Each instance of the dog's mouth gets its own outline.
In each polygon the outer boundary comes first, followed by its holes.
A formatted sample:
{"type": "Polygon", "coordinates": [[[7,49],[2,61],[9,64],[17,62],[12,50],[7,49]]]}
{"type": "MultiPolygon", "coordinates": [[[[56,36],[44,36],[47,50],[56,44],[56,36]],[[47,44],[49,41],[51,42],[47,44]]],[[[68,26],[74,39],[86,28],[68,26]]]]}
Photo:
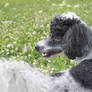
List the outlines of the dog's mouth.
{"type": "Polygon", "coordinates": [[[47,52],[42,52],[42,56],[48,58],[50,58],[55,57],[59,55],[64,51],[59,50],[61,51],[57,51],[47,52]]]}

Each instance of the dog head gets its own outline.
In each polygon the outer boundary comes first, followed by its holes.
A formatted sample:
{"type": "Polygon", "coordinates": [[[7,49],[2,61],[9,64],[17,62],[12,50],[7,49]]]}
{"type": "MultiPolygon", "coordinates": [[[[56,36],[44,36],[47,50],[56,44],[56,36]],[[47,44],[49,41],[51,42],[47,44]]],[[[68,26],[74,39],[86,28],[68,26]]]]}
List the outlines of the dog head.
{"type": "Polygon", "coordinates": [[[43,40],[38,42],[35,46],[36,49],[42,53],[43,53],[43,56],[46,57],[52,57],[57,55],[63,52],[71,59],[75,59],[77,57],[82,57],[84,52],[83,53],[83,49],[85,45],[86,43],[87,45],[87,33],[86,35],[88,28],[87,29],[86,25],[75,13],[69,12],[68,13],[60,14],[55,16],[52,20],[50,24],[50,35],[48,36],[49,37],[43,40]]]}

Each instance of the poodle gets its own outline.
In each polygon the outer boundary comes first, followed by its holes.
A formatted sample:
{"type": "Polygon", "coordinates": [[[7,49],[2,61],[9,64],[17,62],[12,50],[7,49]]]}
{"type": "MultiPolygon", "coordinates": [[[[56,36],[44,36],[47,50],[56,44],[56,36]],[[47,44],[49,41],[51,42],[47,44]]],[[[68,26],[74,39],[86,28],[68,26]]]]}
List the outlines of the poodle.
{"type": "Polygon", "coordinates": [[[50,34],[47,38],[43,40],[38,42],[35,46],[35,47],[38,51],[42,53],[43,57],[52,57],[62,54],[60,53],[64,53],[68,58],[72,59],[76,59],[78,63],[77,64],[76,66],[68,70],[68,71],[66,70],[63,74],[59,72],[58,74],[56,73],[53,78],[54,78],[52,87],[50,92],[92,92],[92,49],[92,34],[91,30],[86,24],[86,23],[81,20],[75,13],[71,12],[66,12],[68,13],[59,14],[54,17],[51,22],[50,27],[50,34]]]}
{"type": "Polygon", "coordinates": [[[51,32],[50,33],[49,37],[44,40],[38,42],[35,46],[35,48],[39,51],[43,53],[42,55],[45,57],[52,57],[58,55],[56,54],[61,54],[63,51],[64,53],[68,58],[73,59],[82,59],[83,57],[83,59],[92,51],[90,51],[92,47],[92,33],[91,31],[87,26],[75,13],[69,12],[68,13],[60,14],[61,15],[56,15],[51,22],[50,27],[51,32]]]}
{"type": "Polygon", "coordinates": [[[3,58],[0,59],[0,92],[92,92],[92,68],[91,49],[91,39],[92,39],[91,35],[92,35],[91,31],[87,26],[75,13],[70,12],[62,14],[58,15],[57,15],[53,18],[51,22],[50,27],[51,32],[48,38],[41,41],[36,44],[35,47],[39,52],[43,53],[43,56],[46,57],[53,57],[62,53],[62,52],[66,54],[65,55],[71,59],[76,59],[76,58],[81,61],[78,64],[72,68],[50,75],[45,75],[42,73],[37,69],[31,65],[28,64],[23,61],[12,60],[8,60],[3,58]]]}

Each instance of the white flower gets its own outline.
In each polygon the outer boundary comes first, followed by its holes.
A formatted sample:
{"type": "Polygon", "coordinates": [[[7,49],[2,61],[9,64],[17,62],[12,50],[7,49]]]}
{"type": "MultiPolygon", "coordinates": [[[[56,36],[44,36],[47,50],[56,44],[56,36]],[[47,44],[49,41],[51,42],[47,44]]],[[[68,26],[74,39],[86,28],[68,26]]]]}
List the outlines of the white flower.
{"type": "Polygon", "coordinates": [[[27,55],[30,57],[31,57],[31,54],[27,55]]]}
{"type": "Polygon", "coordinates": [[[56,4],[54,3],[52,3],[52,6],[56,6],[56,4]]]}
{"type": "Polygon", "coordinates": [[[9,3],[5,3],[4,7],[8,7],[9,5],[9,3]]]}
{"type": "Polygon", "coordinates": [[[81,5],[78,4],[73,6],[75,7],[76,8],[77,8],[81,5]]]}
{"type": "Polygon", "coordinates": [[[16,45],[16,41],[12,43],[14,44],[15,45],[16,45]]]}
{"type": "Polygon", "coordinates": [[[39,13],[42,13],[44,11],[40,10],[39,13]]]}
{"type": "Polygon", "coordinates": [[[61,7],[66,5],[65,1],[64,0],[61,4],[58,5],[61,7]]]}
{"type": "Polygon", "coordinates": [[[12,44],[8,44],[7,47],[8,48],[12,47],[12,44]]]}
{"type": "Polygon", "coordinates": [[[48,60],[48,64],[49,63],[52,61],[48,60]]]}
{"type": "Polygon", "coordinates": [[[67,7],[71,7],[71,5],[67,5],[67,7]]]}

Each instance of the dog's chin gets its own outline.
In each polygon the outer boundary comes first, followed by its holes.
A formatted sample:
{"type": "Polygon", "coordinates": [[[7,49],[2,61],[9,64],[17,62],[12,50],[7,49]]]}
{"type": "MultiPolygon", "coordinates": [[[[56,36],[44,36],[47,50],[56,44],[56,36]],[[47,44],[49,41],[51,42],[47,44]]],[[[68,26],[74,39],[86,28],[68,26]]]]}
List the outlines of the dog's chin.
{"type": "Polygon", "coordinates": [[[42,56],[46,58],[52,58],[60,55],[63,54],[63,51],[57,51],[59,52],[50,53],[52,52],[45,53],[47,52],[42,53],[42,56]]]}

